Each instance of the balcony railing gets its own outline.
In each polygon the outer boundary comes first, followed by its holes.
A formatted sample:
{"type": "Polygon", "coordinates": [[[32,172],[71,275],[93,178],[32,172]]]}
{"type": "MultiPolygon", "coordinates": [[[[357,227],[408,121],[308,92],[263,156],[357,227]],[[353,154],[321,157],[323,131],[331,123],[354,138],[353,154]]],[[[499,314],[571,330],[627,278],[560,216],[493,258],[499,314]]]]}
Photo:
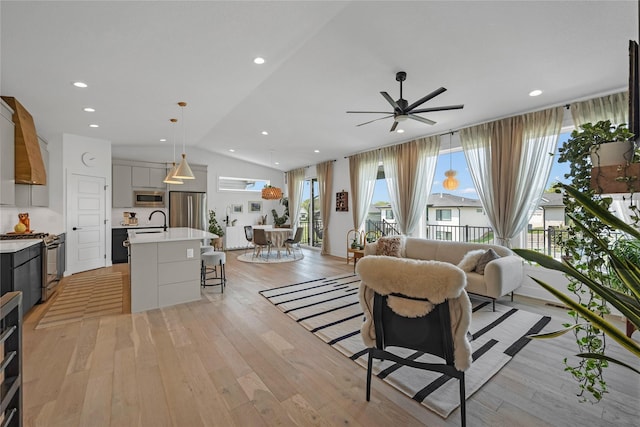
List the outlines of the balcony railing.
{"type": "MultiPolygon", "coordinates": [[[[427,225],[427,238],[438,240],[443,240],[492,244],[496,244],[493,229],[490,227],[462,226],[427,225]]],[[[562,255],[562,242],[566,240],[568,230],[555,227],[550,227],[546,229],[531,229],[527,231],[526,249],[534,250],[540,252],[557,259],[560,259],[562,255]]]]}

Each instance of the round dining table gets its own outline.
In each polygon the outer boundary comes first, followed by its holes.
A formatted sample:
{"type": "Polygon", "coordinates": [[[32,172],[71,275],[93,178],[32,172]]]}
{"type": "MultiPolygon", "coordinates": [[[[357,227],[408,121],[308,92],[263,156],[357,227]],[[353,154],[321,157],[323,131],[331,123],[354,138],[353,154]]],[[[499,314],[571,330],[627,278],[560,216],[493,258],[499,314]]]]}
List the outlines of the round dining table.
{"type": "Polygon", "coordinates": [[[278,257],[280,257],[280,250],[285,249],[284,241],[291,237],[291,233],[292,229],[288,228],[270,228],[265,230],[265,234],[267,239],[271,241],[273,249],[277,249],[278,257]]]}

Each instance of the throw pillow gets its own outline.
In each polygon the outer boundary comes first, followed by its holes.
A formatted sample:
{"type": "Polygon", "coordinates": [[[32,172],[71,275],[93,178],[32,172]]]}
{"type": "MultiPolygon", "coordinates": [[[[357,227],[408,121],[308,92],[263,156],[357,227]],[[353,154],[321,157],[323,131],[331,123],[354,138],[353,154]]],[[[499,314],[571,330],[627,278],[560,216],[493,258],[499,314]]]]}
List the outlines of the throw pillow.
{"type": "Polygon", "coordinates": [[[473,250],[466,253],[463,258],[458,264],[457,266],[466,272],[470,272],[475,269],[481,256],[485,254],[485,250],[481,249],[473,250]]]}
{"type": "Polygon", "coordinates": [[[484,274],[485,269],[487,264],[492,261],[501,257],[492,249],[488,249],[480,258],[475,268],[475,271],[480,274],[484,274]]]}
{"type": "Polygon", "coordinates": [[[381,255],[397,257],[402,257],[402,236],[386,236],[378,239],[376,243],[376,255],[381,255]]]}

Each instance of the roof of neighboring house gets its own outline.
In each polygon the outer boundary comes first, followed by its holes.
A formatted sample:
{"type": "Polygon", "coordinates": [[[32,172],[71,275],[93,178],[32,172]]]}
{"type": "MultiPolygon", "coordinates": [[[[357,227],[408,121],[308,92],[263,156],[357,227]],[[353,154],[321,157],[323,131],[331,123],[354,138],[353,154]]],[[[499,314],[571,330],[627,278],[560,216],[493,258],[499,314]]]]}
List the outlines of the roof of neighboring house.
{"type": "Polygon", "coordinates": [[[452,194],[446,193],[437,193],[429,195],[428,204],[429,207],[482,207],[480,200],[466,197],[457,196],[452,194]]]}
{"type": "Polygon", "coordinates": [[[563,200],[563,193],[549,192],[550,193],[545,192],[542,196],[542,200],[539,205],[539,206],[543,208],[556,207],[564,207],[563,200]]]}

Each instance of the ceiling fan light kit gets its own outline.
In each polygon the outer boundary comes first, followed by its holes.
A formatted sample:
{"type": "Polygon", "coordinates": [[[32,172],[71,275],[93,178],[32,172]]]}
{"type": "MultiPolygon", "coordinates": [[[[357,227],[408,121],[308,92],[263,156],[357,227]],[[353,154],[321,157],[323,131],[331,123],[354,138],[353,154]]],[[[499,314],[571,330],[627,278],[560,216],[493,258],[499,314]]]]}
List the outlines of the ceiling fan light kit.
{"type": "Polygon", "coordinates": [[[187,161],[186,156],[186,131],[184,121],[184,108],[188,104],[185,102],[178,102],[178,104],[181,108],[182,113],[183,135],[183,148],[182,159],[174,175],[174,177],[182,180],[187,179],[196,179],[187,161]]]}
{"type": "Polygon", "coordinates": [[[420,113],[433,112],[458,109],[464,108],[463,104],[417,109],[416,108],[446,91],[446,88],[441,87],[423,97],[410,105],[403,97],[403,82],[406,80],[407,72],[401,71],[396,73],[396,79],[400,84],[400,96],[398,100],[394,100],[387,92],[380,92],[387,102],[393,107],[393,111],[347,111],[347,113],[384,114],[387,116],[358,124],[357,126],[362,126],[377,121],[393,117],[394,121],[389,132],[395,131],[398,123],[408,119],[412,119],[430,125],[436,125],[435,121],[416,115],[420,113]]]}

